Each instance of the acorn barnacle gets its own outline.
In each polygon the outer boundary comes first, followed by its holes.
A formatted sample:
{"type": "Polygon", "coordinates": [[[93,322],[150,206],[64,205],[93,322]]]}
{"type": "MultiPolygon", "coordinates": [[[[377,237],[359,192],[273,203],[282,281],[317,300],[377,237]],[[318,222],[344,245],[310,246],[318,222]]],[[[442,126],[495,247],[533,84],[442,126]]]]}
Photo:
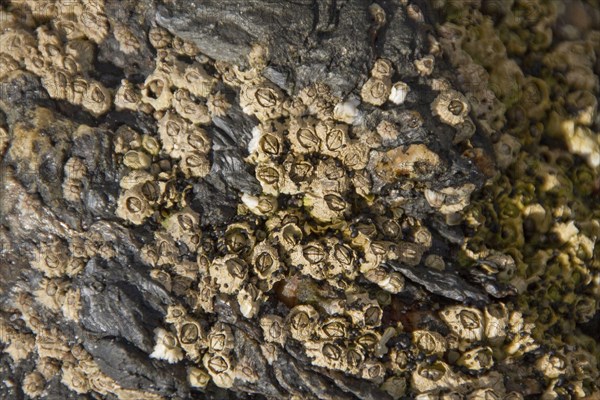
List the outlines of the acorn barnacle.
{"type": "Polygon", "coordinates": [[[264,83],[260,85],[243,85],[240,92],[240,105],[245,113],[256,116],[259,120],[264,121],[278,118],[283,113],[283,107],[284,95],[278,87],[269,83],[264,83]]]}
{"type": "Polygon", "coordinates": [[[361,97],[364,102],[377,106],[383,105],[388,99],[390,95],[392,86],[390,78],[384,78],[370,77],[367,81],[361,88],[361,97]]]}
{"type": "Polygon", "coordinates": [[[155,331],[155,339],[156,343],[152,353],[149,356],[153,358],[165,360],[170,363],[175,363],[182,360],[184,356],[177,337],[176,335],[161,328],[157,328],[155,331]]]}
{"type": "Polygon", "coordinates": [[[284,322],[283,318],[275,315],[264,315],[260,320],[260,325],[262,329],[264,339],[268,342],[278,343],[282,346],[284,345],[288,335],[287,328],[284,322]]]}
{"type": "Polygon", "coordinates": [[[293,339],[300,341],[304,341],[310,339],[315,332],[317,325],[319,314],[311,305],[298,305],[292,308],[286,318],[286,324],[293,339]]]}
{"type": "Polygon", "coordinates": [[[216,284],[218,284],[221,292],[228,294],[236,294],[245,282],[248,276],[248,267],[245,261],[239,258],[236,254],[231,254],[224,257],[213,260],[209,269],[210,276],[215,279],[216,284]]]}
{"type": "Polygon", "coordinates": [[[481,340],[483,338],[484,328],[483,314],[476,308],[460,306],[449,306],[440,312],[441,317],[454,333],[467,342],[472,342],[481,340]]]}
{"type": "Polygon", "coordinates": [[[443,122],[449,125],[456,126],[464,122],[468,115],[470,110],[470,107],[465,97],[460,93],[453,90],[443,92],[435,99],[431,105],[432,113],[436,116],[443,122]]]}

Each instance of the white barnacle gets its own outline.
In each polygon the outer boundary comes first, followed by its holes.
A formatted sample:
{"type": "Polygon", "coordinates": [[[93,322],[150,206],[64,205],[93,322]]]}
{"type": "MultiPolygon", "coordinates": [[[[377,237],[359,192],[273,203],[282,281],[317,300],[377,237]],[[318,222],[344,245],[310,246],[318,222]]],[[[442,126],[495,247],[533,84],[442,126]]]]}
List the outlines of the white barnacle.
{"type": "Polygon", "coordinates": [[[160,359],[165,360],[170,363],[175,363],[182,360],[184,356],[181,348],[180,348],[177,336],[161,328],[157,328],[154,332],[155,334],[155,345],[153,351],[150,355],[151,358],[160,359]]]}

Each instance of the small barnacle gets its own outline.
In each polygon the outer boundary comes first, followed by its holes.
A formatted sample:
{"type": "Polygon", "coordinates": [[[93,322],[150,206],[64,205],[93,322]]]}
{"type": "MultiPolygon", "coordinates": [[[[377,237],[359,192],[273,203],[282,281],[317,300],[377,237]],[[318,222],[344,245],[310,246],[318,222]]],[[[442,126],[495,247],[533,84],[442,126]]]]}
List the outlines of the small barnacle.
{"type": "Polygon", "coordinates": [[[455,126],[464,122],[470,110],[470,107],[465,97],[460,93],[453,90],[443,92],[435,99],[431,105],[431,110],[434,115],[439,117],[441,121],[449,125],[455,126]]]}
{"type": "Polygon", "coordinates": [[[178,114],[195,124],[205,125],[210,123],[211,119],[206,106],[194,100],[189,90],[184,88],[180,88],[173,93],[172,101],[172,105],[178,114]]]}
{"type": "Polygon", "coordinates": [[[65,164],[64,168],[65,176],[70,179],[79,180],[83,179],[87,173],[87,168],[81,158],[75,157],[71,157],[65,164]]]}
{"type": "Polygon", "coordinates": [[[351,279],[355,278],[357,275],[357,271],[355,267],[355,263],[357,258],[353,249],[341,241],[331,238],[328,243],[329,253],[327,259],[333,270],[340,271],[345,276],[351,279]]]}
{"type": "Polygon", "coordinates": [[[371,77],[367,81],[361,88],[361,97],[364,102],[377,106],[380,106],[385,103],[388,99],[391,93],[391,88],[392,86],[391,81],[388,76],[388,78],[382,78],[371,77]]]}
{"type": "Polygon", "coordinates": [[[164,226],[169,234],[176,240],[183,242],[191,249],[195,249],[199,244],[201,236],[201,232],[199,229],[199,215],[190,208],[186,207],[180,211],[173,214],[164,222],[164,226]]]}
{"type": "Polygon", "coordinates": [[[129,150],[123,157],[123,163],[128,167],[132,169],[146,169],[150,167],[151,163],[151,159],[149,155],[142,151],[134,150],[129,150]]]}
{"type": "Polygon", "coordinates": [[[86,27],[85,34],[93,41],[98,44],[102,43],[105,39],[108,33],[110,27],[107,16],[102,12],[98,10],[93,10],[96,12],[88,11],[84,10],[78,17],[80,25],[86,27]]]}
{"type": "Polygon", "coordinates": [[[485,337],[493,344],[502,344],[507,335],[508,315],[507,307],[502,303],[488,305],[484,310],[485,332],[485,337]]]}
{"type": "Polygon", "coordinates": [[[284,95],[278,87],[269,83],[264,83],[259,85],[243,85],[240,91],[240,105],[245,113],[251,115],[255,115],[260,121],[272,119],[275,119],[282,115],[283,109],[282,105],[284,100],[284,95]]]}
{"type": "Polygon", "coordinates": [[[257,197],[244,193],[241,198],[242,201],[247,208],[254,214],[261,216],[266,216],[273,213],[277,211],[278,205],[277,197],[266,195],[262,195],[257,197]]]}
{"type": "Polygon", "coordinates": [[[284,346],[288,334],[283,318],[275,315],[264,315],[260,320],[260,325],[262,329],[264,339],[268,342],[278,343],[282,346],[284,346]]]}
{"type": "Polygon", "coordinates": [[[154,330],[156,343],[150,357],[153,358],[165,360],[170,363],[175,363],[182,360],[184,356],[176,335],[161,328],[158,328],[154,330]]]}
{"type": "Polygon", "coordinates": [[[344,356],[345,366],[348,372],[352,374],[359,374],[363,365],[365,358],[365,349],[359,344],[354,344],[346,347],[344,356]]]}
{"type": "Polygon", "coordinates": [[[438,390],[449,386],[453,377],[453,374],[448,364],[441,361],[436,361],[432,364],[420,363],[412,373],[411,379],[412,381],[412,387],[419,393],[427,392],[431,390],[438,390]]]}
{"type": "Polygon", "coordinates": [[[441,356],[445,352],[447,347],[445,338],[437,332],[424,330],[416,330],[412,332],[413,338],[413,342],[421,352],[428,356],[433,355],[437,355],[441,356]]]}
{"type": "Polygon", "coordinates": [[[165,110],[171,107],[173,96],[170,88],[171,84],[170,80],[166,74],[155,72],[153,74],[149,75],[145,81],[141,91],[142,96],[141,101],[152,106],[157,111],[165,110]]]}
{"type": "Polygon", "coordinates": [[[188,381],[191,387],[198,388],[205,388],[209,383],[211,378],[209,374],[205,370],[195,367],[189,367],[187,373],[188,371],[188,381]]]}
{"type": "Polygon", "coordinates": [[[428,76],[433,72],[435,64],[435,59],[432,55],[428,55],[424,57],[415,61],[414,63],[419,75],[424,76],[428,76]]]}
{"type": "Polygon", "coordinates": [[[371,70],[371,75],[376,78],[380,79],[391,78],[394,72],[393,66],[391,60],[381,58],[376,60],[371,70]]]}
{"type": "Polygon", "coordinates": [[[296,118],[289,120],[288,139],[294,152],[300,154],[318,152],[321,146],[321,141],[316,131],[316,127],[317,121],[311,118],[296,118]]]}
{"type": "Polygon", "coordinates": [[[184,319],[187,315],[187,312],[184,306],[180,305],[170,305],[167,309],[167,314],[165,318],[165,322],[172,324],[180,324],[184,319]]]}
{"type": "Polygon", "coordinates": [[[198,178],[202,178],[209,174],[211,167],[210,161],[205,154],[195,151],[191,151],[189,152],[185,152],[182,156],[179,165],[182,171],[187,178],[194,177],[198,178]]]}
{"type": "Polygon", "coordinates": [[[270,195],[277,196],[284,181],[285,172],[281,166],[277,164],[270,162],[258,165],[255,171],[255,175],[262,187],[263,193],[270,195]]]}
{"type": "Polygon", "coordinates": [[[98,117],[106,113],[111,108],[112,102],[112,97],[108,89],[98,82],[93,81],[88,84],[87,89],[81,101],[81,105],[87,110],[95,116],[98,117]]]}
{"type": "Polygon", "coordinates": [[[226,294],[235,294],[242,286],[246,280],[248,275],[248,265],[234,254],[229,255],[213,260],[209,269],[210,276],[215,279],[216,284],[220,286],[220,291],[226,294]]]}
{"type": "Polygon", "coordinates": [[[467,342],[472,342],[482,340],[484,329],[482,312],[475,308],[460,306],[449,306],[440,312],[441,317],[454,333],[467,342]]]}
{"type": "Polygon", "coordinates": [[[48,357],[44,357],[39,359],[36,366],[36,370],[40,373],[45,380],[50,380],[60,372],[60,365],[58,360],[48,357]]]}
{"type": "Polygon", "coordinates": [[[265,241],[264,241],[253,247],[252,252],[251,261],[254,271],[261,280],[266,280],[270,278],[274,272],[279,270],[280,262],[278,253],[276,249],[265,241]]]}
{"type": "Polygon", "coordinates": [[[352,125],[360,123],[362,117],[360,112],[357,107],[360,103],[359,99],[354,97],[342,102],[338,103],[334,108],[333,113],[333,119],[352,125]]]}
{"type": "Polygon", "coordinates": [[[3,32],[0,36],[0,48],[2,53],[10,54],[14,58],[20,61],[24,59],[26,60],[33,51],[36,45],[36,40],[30,33],[22,29],[13,29],[3,32]]]}
{"type": "Polygon", "coordinates": [[[150,28],[148,34],[148,38],[152,46],[156,49],[161,49],[166,47],[170,45],[172,40],[172,35],[166,29],[159,26],[154,26],[150,28]]]}
{"type": "Polygon", "coordinates": [[[152,156],[156,156],[160,152],[161,148],[160,144],[156,138],[147,134],[146,134],[142,136],[142,146],[146,152],[150,153],[152,156]]]}
{"type": "Polygon", "coordinates": [[[113,32],[116,39],[119,44],[119,47],[121,51],[127,54],[131,54],[136,52],[139,48],[140,44],[138,40],[131,30],[125,26],[120,24],[118,24],[113,27],[113,32]]]}
{"type": "Polygon", "coordinates": [[[280,246],[286,251],[291,251],[303,238],[303,234],[302,230],[295,222],[290,222],[283,225],[279,231],[274,235],[277,239],[280,246]]]}
{"type": "Polygon", "coordinates": [[[495,152],[497,165],[502,169],[505,169],[513,163],[517,156],[521,148],[520,142],[513,136],[509,134],[503,134],[498,141],[494,144],[494,148],[495,152]]]}
{"type": "Polygon", "coordinates": [[[64,295],[63,301],[61,305],[62,312],[65,318],[69,320],[77,322],[79,319],[79,313],[81,309],[81,297],[80,290],[76,288],[69,288],[64,295]]]}
{"type": "Polygon", "coordinates": [[[141,92],[139,90],[134,84],[125,79],[123,79],[115,95],[114,103],[117,110],[126,110],[137,111],[139,105],[142,98],[141,92]]]}
{"type": "Polygon", "coordinates": [[[36,339],[33,335],[25,333],[20,333],[13,330],[8,327],[0,326],[3,332],[0,336],[0,342],[6,344],[6,345],[3,351],[9,355],[14,363],[17,363],[29,357],[32,351],[36,350],[36,339]]]}
{"type": "MultiPolygon", "coordinates": [[[[405,377],[396,376],[392,376],[387,378],[380,387],[382,389],[388,394],[395,400],[402,398],[406,392],[407,387],[407,383],[405,377]]],[[[446,400],[445,398],[441,400],[446,400]]]]}
{"type": "Polygon", "coordinates": [[[304,341],[310,339],[316,329],[318,317],[318,313],[311,305],[298,305],[292,308],[286,318],[286,324],[289,328],[289,332],[293,338],[299,341],[304,341]]]}
{"type": "Polygon", "coordinates": [[[223,388],[228,388],[232,386],[234,380],[233,369],[230,358],[224,355],[207,353],[203,358],[203,364],[217,386],[223,388]]]}
{"type": "Polygon", "coordinates": [[[476,127],[471,118],[467,117],[462,122],[454,126],[456,133],[453,140],[453,144],[457,144],[465,141],[471,138],[476,131],[476,127]]]}
{"type": "Polygon", "coordinates": [[[194,310],[201,310],[207,313],[212,313],[214,310],[214,298],[218,291],[218,286],[211,277],[205,275],[198,284],[197,290],[192,290],[187,292],[193,306],[194,310]]]}
{"type": "Polygon", "coordinates": [[[407,96],[410,91],[409,87],[405,82],[399,81],[393,84],[391,88],[390,94],[388,100],[392,102],[397,105],[403,104],[405,101],[407,96]]]}
{"type": "Polygon", "coordinates": [[[469,369],[469,370],[478,371],[490,369],[494,365],[493,353],[491,348],[486,346],[487,347],[478,347],[468,351],[462,354],[460,358],[457,360],[457,364],[465,367],[469,369]]]}
{"type": "Polygon", "coordinates": [[[18,61],[13,58],[10,54],[0,53],[0,78],[3,78],[8,75],[12,72],[20,69],[20,65],[18,61]]]}
{"type": "Polygon", "coordinates": [[[383,267],[376,267],[364,272],[364,277],[368,280],[376,284],[383,289],[388,292],[393,293],[397,293],[401,292],[404,287],[405,282],[403,277],[399,273],[386,271],[383,267]]]}
{"type": "Polygon", "coordinates": [[[501,398],[500,394],[499,394],[492,388],[480,388],[482,389],[477,389],[469,393],[467,399],[470,400],[500,400],[501,398]]]}
{"type": "Polygon", "coordinates": [[[537,120],[541,120],[551,105],[549,91],[547,83],[543,80],[532,76],[528,76],[523,83],[521,91],[521,104],[529,119],[537,120]]]}
{"type": "Polygon", "coordinates": [[[383,381],[386,371],[385,366],[380,362],[373,360],[366,360],[362,365],[362,375],[361,373],[362,378],[371,381],[381,384],[383,381]]]}
{"type": "Polygon", "coordinates": [[[327,341],[307,344],[307,355],[314,358],[311,364],[318,366],[331,369],[337,369],[339,370],[344,369],[345,358],[344,360],[344,351],[341,346],[335,343],[327,341]]]}
{"type": "Polygon", "coordinates": [[[230,353],[233,349],[235,343],[233,334],[231,329],[228,325],[221,322],[217,322],[211,329],[207,337],[208,351],[211,353],[226,355],[230,353]]]}
{"type": "Polygon", "coordinates": [[[561,354],[550,354],[548,353],[543,355],[536,361],[535,366],[538,371],[543,374],[546,378],[551,379],[555,379],[566,373],[568,367],[566,358],[561,354]]]}
{"type": "Polygon", "coordinates": [[[245,223],[236,223],[228,226],[225,232],[224,239],[226,249],[230,253],[235,253],[241,256],[245,256],[247,254],[254,248],[256,241],[255,237],[249,225],[245,223]]]}
{"type": "Polygon", "coordinates": [[[181,139],[186,133],[188,129],[188,123],[180,116],[176,113],[169,111],[168,110],[158,123],[158,131],[162,144],[163,150],[173,158],[180,158],[184,147],[181,144],[181,139]]]}
{"type": "Polygon", "coordinates": [[[410,178],[415,178],[429,175],[439,169],[441,163],[440,158],[437,154],[430,150],[423,144],[412,144],[405,148],[401,147],[394,148],[385,152],[378,152],[372,157],[375,167],[374,173],[386,183],[391,183],[396,181],[399,177],[406,176],[410,178]]]}
{"type": "Polygon", "coordinates": [[[258,312],[261,304],[267,298],[262,293],[256,286],[252,284],[248,284],[238,292],[237,299],[240,309],[242,315],[247,318],[253,318],[258,312]]]}
{"type": "Polygon", "coordinates": [[[192,41],[186,40],[180,37],[175,36],[172,41],[171,45],[174,51],[182,55],[190,57],[194,57],[199,54],[199,50],[195,44],[192,41]]]}
{"type": "Polygon", "coordinates": [[[345,213],[350,210],[350,206],[340,193],[332,191],[333,192],[327,192],[322,194],[308,193],[304,196],[303,203],[308,210],[311,216],[318,221],[329,222],[342,218],[345,213]]]}
{"type": "Polygon", "coordinates": [[[39,270],[44,273],[44,275],[50,278],[59,277],[65,275],[67,263],[68,263],[68,252],[64,243],[59,240],[56,240],[50,243],[42,243],[39,250],[35,250],[34,259],[31,263],[32,267],[39,270]]]}
{"type": "Polygon", "coordinates": [[[367,293],[358,294],[352,293],[347,293],[347,303],[348,305],[345,312],[352,320],[353,324],[359,326],[376,327],[380,325],[383,314],[383,312],[376,299],[370,299],[367,293]]]}
{"type": "Polygon", "coordinates": [[[189,359],[195,362],[199,361],[201,354],[201,348],[205,346],[203,342],[205,335],[202,326],[195,320],[189,317],[185,317],[176,323],[176,327],[177,337],[182,348],[189,359]]]}
{"type": "Polygon", "coordinates": [[[130,189],[122,192],[119,197],[117,206],[116,215],[123,219],[128,220],[134,224],[139,225],[143,223],[146,218],[152,215],[154,211],[148,202],[138,189],[130,189]]]}
{"type": "Polygon", "coordinates": [[[230,108],[231,108],[231,104],[227,100],[226,96],[220,92],[217,92],[213,94],[212,93],[208,96],[207,103],[208,110],[212,118],[213,117],[224,117],[227,113],[230,108]]]}
{"type": "Polygon", "coordinates": [[[348,329],[348,322],[345,318],[339,317],[330,317],[320,323],[317,329],[317,333],[322,339],[329,340],[345,339],[348,329]]]}

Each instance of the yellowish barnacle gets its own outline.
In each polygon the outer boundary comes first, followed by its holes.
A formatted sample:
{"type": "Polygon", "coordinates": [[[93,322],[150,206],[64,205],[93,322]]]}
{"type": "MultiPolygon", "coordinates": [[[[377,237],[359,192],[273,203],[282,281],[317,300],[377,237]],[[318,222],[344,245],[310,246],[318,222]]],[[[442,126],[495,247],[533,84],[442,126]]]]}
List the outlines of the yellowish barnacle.
{"type": "Polygon", "coordinates": [[[188,371],[188,381],[191,387],[198,388],[205,388],[209,383],[211,378],[209,374],[205,370],[195,367],[189,367],[187,373],[188,371]]]}
{"type": "Polygon", "coordinates": [[[182,171],[187,178],[193,177],[198,178],[202,178],[210,173],[211,165],[209,160],[206,155],[197,151],[190,151],[184,153],[181,158],[179,165],[182,171]]]}
{"type": "Polygon", "coordinates": [[[327,122],[319,121],[315,128],[315,134],[319,137],[320,147],[320,153],[333,157],[338,156],[343,148],[349,140],[347,133],[347,126],[344,124],[336,124],[332,122],[327,122]]]}
{"type": "Polygon", "coordinates": [[[174,325],[176,326],[177,337],[182,348],[189,359],[195,362],[199,362],[201,355],[201,349],[205,347],[204,340],[206,337],[203,329],[199,322],[189,317],[184,317],[174,325]]]}
{"type": "Polygon", "coordinates": [[[244,256],[250,252],[254,248],[256,241],[253,231],[249,225],[245,223],[235,223],[228,226],[225,232],[224,238],[224,242],[227,252],[237,254],[244,256]]]}
{"type": "Polygon", "coordinates": [[[348,305],[345,311],[347,315],[351,318],[354,325],[362,327],[378,327],[381,323],[383,312],[376,299],[370,299],[367,293],[347,293],[346,296],[348,305]]]}
{"type": "Polygon", "coordinates": [[[244,193],[241,198],[242,201],[247,208],[254,214],[260,216],[266,216],[272,214],[278,210],[278,202],[276,197],[272,196],[265,195],[259,196],[254,196],[244,193]]]}
{"type": "Polygon", "coordinates": [[[395,182],[399,177],[407,177],[412,178],[429,175],[438,170],[441,162],[439,156],[434,152],[430,150],[423,144],[413,144],[405,148],[401,147],[394,148],[385,152],[377,152],[374,156],[375,168],[375,172],[380,179],[387,183],[395,182]]]}
{"type": "Polygon", "coordinates": [[[231,328],[226,324],[219,322],[218,321],[211,329],[207,337],[208,351],[211,353],[226,355],[230,353],[233,348],[235,343],[233,334],[231,328]]]}
{"type": "Polygon", "coordinates": [[[331,191],[324,193],[306,193],[303,200],[303,205],[307,208],[310,215],[318,221],[325,222],[331,222],[343,218],[343,215],[350,210],[350,206],[344,198],[339,192],[331,191]]]}
{"type": "Polygon", "coordinates": [[[251,115],[255,115],[259,120],[264,121],[271,119],[275,119],[282,115],[283,109],[284,93],[276,86],[269,83],[264,83],[257,85],[243,85],[240,92],[240,105],[245,113],[251,115]]]}
{"type": "Polygon", "coordinates": [[[123,163],[128,167],[134,169],[146,169],[150,167],[151,163],[151,159],[149,155],[142,151],[134,150],[129,150],[123,157],[123,163]]]}
{"type": "Polygon", "coordinates": [[[65,318],[72,321],[77,322],[79,321],[79,313],[81,309],[81,296],[79,288],[69,288],[64,295],[63,300],[61,307],[62,312],[65,318]]]}
{"type": "Polygon", "coordinates": [[[406,393],[407,385],[406,379],[404,377],[396,376],[392,376],[387,378],[380,387],[395,400],[400,399],[406,393]]]}
{"type": "Polygon", "coordinates": [[[370,381],[372,381],[378,384],[382,383],[385,376],[386,371],[385,367],[381,362],[373,360],[366,360],[362,365],[361,377],[370,381]]]}
{"type": "Polygon", "coordinates": [[[88,379],[86,375],[82,369],[78,364],[68,363],[64,363],[62,366],[62,377],[61,382],[71,390],[76,392],[80,394],[88,393],[90,390],[88,379]]]}
{"type": "Polygon", "coordinates": [[[283,318],[275,315],[264,315],[260,320],[260,325],[262,329],[264,339],[268,342],[277,343],[284,347],[285,342],[287,338],[288,332],[283,318]]]}
{"type": "Polygon", "coordinates": [[[312,363],[313,365],[330,369],[334,369],[343,370],[345,362],[344,353],[344,349],[339,345],[333,342],[327,341],[323,341],[319,342],[306,342],[305,348],[308,356],[313,358],[312,363]]]}
{"type": "Polygon", "coordinates": [[[206,105],[202,104],[197,100],[194,100],[189,90],[184,88],[180,88],[174,92],[172,99],[172,105],[178,114],[195,124],[205,125],[210,123],[211,119],[206,105]]]}
{"type": "Polygon", "coordinates": [[[137,111],[141,101],[142,95],[139,89],[132,83],[125,79],[123,79],[115,95],[114,103],[117,110],[124,110],[137,111]]]}
{"type": "Polygon", "coordinates": [[[367,81],[361,88],[361,97],[364,102],[377,106],[380,106],[386,102],[390,96],[392,86],[391,81],[388,77],[379,78],[375,77],[370,77],[367,81]]]}
{"type": "Polygon", "coordinates": [[[292,308],[286,317],[286,324],[292,337],[293,338],[299,341],[304,341],[310,339],[315,332],[317,325],[318,317],[318,313],[311,305],[298,305],[292,308]]]}
{"type": "Polygon", "coordinates": [[[446,350],[447,346],[446,341],[442,335],[437,332],[433,331],[421,330],[416,330],[412,332],[413,338],[413,342],[419,350],[428,356],[433,355],[442,355],[446,350]]]}
{"type": "Polygon", "coordinates": [[[433,72],[435,64],[435,59],[432,55],[428,55],[424,57],[415,61],[414,63],[418,73],[422,76],[429,76],[433,72]]]}
{"type": "Polygon", "coordinates": [[[228,356],[220,354],[215,354],[207,353],[203,358],[203,364],[206,369],[212,378],[216,386],[223,388],[230,388],[233,384],[234,378],[232,361],[228,356]]]}
{"type": "Polygon", "coordinates": [[[486,370],[491,368],[494,363],[493,353],[491,348],[486,346],[487,347],[478,347],[470,350],[462,354],[460,358],[457,360],[457,364],[465,367],[471,370],[476,371],[486,370]]]}
{"type": "Polygon", "coordinates": [[[289,140],[293,151],[298,154],[318,152],[321,147],[321,140],[316,131],[317,120],[310,118],[294,118],[290,120],[287,139],[289,140]]]}
{"type": "Polygon", "coordinates": [[[146,199],[140,191],[139,188],[133,188],[122,192],[119,197],[117,206],[116,215],[121,218],[129,221],[134,224],[139,225],[143,223],[145,219],[152,215],[154,211],[146,199]]]}
{"type": "Polygon", "coordinates": [[[568,367],[566,358],[561,354],[552,354],[548,353],[543,355],[536,361],[535,366],[537,370],[541,373],[547,378],[551,379],[555,379],[566,373],[568,367]]]}
{"type": "Polygon", "coordinates": [[[143,103],[151,105],[154,109],[159,111],[168,109],[172,104],[173,95],[170,88],[171,82],[169,78],[165,73],[155,72],[153,74],[149,75],[145,81],[141,91],[141,100],[143,103]]]}
{"type": "Polygon", "coordinates": [[[461,93],[451,90],[440,93],[431,105],[431,110],[434,115],[439,117],[441,121],[452,126],[456,126],[464,122],[470,110],[470,107],[465,97],[461,93]]]}
{"type": "Polygon", "coordinates": [[[228,294],[236,294],[246,281],[248,274],[248,267],[244,260],[240,259],[236,254],[231,254],[214,260],[213,261],[209,269],[210,276],[215,279],[216,284],[218,284],[221,292],[228,294]]]}
{"type": "Polygon", "coordinates": [[[484,310],[484,315],[485,327],[484,334],[488,341],[493,344],[496,345],[502,344],[506,338],[508,325],[508,311],[506,307],[503,303],[497,303],[486,306],[484,310]]]}
{"type": "Polygon", "coordinates": [[[96,117],[98,117],[108,112],[112,105],[112,96],[108,89],[98,82],[92,81],[89,83],[81,101],[82,106],[96,117]]]}
{"type": "Polygon", "coordinates": [[[139,41],[131,30],[125,26],[120,24],[116,24],[113,28],[114,35],[119,45],[120,50],[127,54],[133,54],[139,49],[140,45],[139,41]]]}
{"type": "Polygon", "coordinates": [[[441,317],[454,333],[467,342],[472,342],[482,340],[484,331],[483,315],[481,311],[475,308],[462,306],[448,306],[439,313],[441,317]]]}
{"type": "Polygon", "coordinates": [[[227,113],[231,106],[227,99],[225,95],[220,92],[212,93],[208,96],[207,104],[208,110],[212,118],[213,117],[224,117],[227,113]]]}
{"type": "Polygon", "coordinates": [[[5,344],[3,351],[9,355],[14,363],[17,363],[29,357],[32,351],[36,350],[36,338],[32,334],[17,332],[9,326],[0,325],[0,329],[2,329],[2,335],[0,335],[0,343],[5,344]]]}
{"type": "Polygon", "coordinates": [[[176,335],[161,328],[158,328],[154,330],[155,336],[155,345],[153,351],[149,357],[153,358],[165,360],[170,363],[175,363],[182,360],[184,356],[177,337],[176,335]]]}
{"type": "Polygon", "coordinates": [[[199,245],[202,233],[199,228],[199,215],[190,208],[186,207],[180,211],[173,214],[163,223],[167,231],[175,240],[183,242],[191,249],[196,249],[199,245]]]}
{"type": "Polygon", "coordinates": [[[44,273],[44,275],[50,278],[60,277],[65,275],[68,261],[68,252],[66,247],[63,242],[57,239],[49,243],[43,243],[40,245],[40,249],[35,251],[33,260],[31,263],[32,267],[44,273]]]}

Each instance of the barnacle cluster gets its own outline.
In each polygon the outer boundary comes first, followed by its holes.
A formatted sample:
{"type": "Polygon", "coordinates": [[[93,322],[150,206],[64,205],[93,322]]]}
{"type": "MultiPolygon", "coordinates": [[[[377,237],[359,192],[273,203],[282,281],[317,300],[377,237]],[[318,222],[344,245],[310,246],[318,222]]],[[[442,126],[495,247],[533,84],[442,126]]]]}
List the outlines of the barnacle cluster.
{"type": "MultiPolygon", "coordinates": [[[[188,383],[194,389],[252,387],[289,353],[334,380],[341,375],[365,381],[391,398],[458,399],[582,398],[598,393],[597,344],[581,332],[598,311],[600,208],[594,197],[600,195],[600,147],[597,112],[599,31],[590,30],[581,38],[568,29],[554,42],[555,20],[565,12],[556,3],[530,0],[498,1],[433,1],[446,21],[438,27],[439,41],[429,36],[429,54],[411,53],[411,69],[400,71],[391,59],[375,58],[360,88],[345,97],[321,80],[293,91],[268,79],[269,46],[256,42],[243,65],[209,59],[192,43],[155,24],[141,37],[125,24],[109,24],[102,0],[14,1],[0,16],[0,80],[29,74],[38,78],[51,99],[78,106],[97,119],[112,111],[142,115],[147,126],[118,122],[113,132],[65,120],[44,107],[36,107],[32,127],[21,122],[12,128],[12,143],[0,126],[0,152],[25,163],[31,171],[43,170],[45,160],[31,155],[33,147],[45,153],[52,145],[45,131],[55,129],[77,142],[107,136],[120,175],[114,217],[121,225],[151,230],[153,237],[140,245],[139,256],[149,277],[174,299],[154,330],[149,363],[177,364],[186,370],[188,383]],[[190,199],[195,184],[210,176],[219,142],[211,133],[232,112],[242,112],[256,124],[244,155],[260,190],[239,193],[236,214],[227,226],[210,226],[190,199]],[[134,76],[108,88],[94,73],[95,48],[110,36],[123,54],[135,55],[146,40],[153,46],[155,68],[145,77],[134,76]],[[417,272],[452,281],[458,262],[464,275],[478,279],[494,299],[442,297],[435,281],[416,278],[417,272]],[[459,165],[475,166],[489,179],[480,194],[477,179],[465,176],[459,165]],[[253,354],[239,325],[250,323],[259,351],[253,354]],[[442,76],[435,67],[449,61],[459,76],[442,76]],[[450,227],[464,227],[469,237],[455,239],[450,227]],[[462,246],[455,261],[447,242],[462,246]],[[491,142],[495,158],[489,157],[484,141],[491,142]]],[[[32,247],[33,291],[14,287],[11,315],[0,314],[0,344],[15,364],[33,356],[35,365],[22,380],[23,392],[31,398],[43,398],[48,383],[56,374],[71,391],[128,399],[162,399],[159,393],[121,386],[76,339],[68,336],[57,322],[78,325],[84,291],[100,291],[104,288],[80,286],[78,279],[84,268],[119,257],[117,223],[99,221],[77,231],[68,227],[32,247]]],[[[82,209],[82,191],[97,178],[84,154],[68,154],[55,188],[72,209],[82,209]]],[[[419,6],[402,1],[402,12],[415,23],[425,22],[419,6]]],[[[369,9],[377,25],[386,24],[385,10],[376,3],[369,9]]],[[[285,389],[290,399],[306,396],[306,390],[291,383],[285,389]]]]}
{"type": "Polygon", "coordinates": [[[598,293],[600,214],[598,198],[600,187],[600,122],[597,111],[599,35],[598,27],[573,17],[578,13],[590,13],[589,21],[598,17],[597,2],[536,2],[515,0],[508,2],[470,2],[466,8],[463,3],[441,1],[437,4],[446,22],[439,27],[442,46],[457,70],[481,124],[495,143],[496,163],[505,172],[489,182],[478,200],[471,204],[465,214],[464,226],[471,232],[464,245],[462,262],[465,267],[499,279],[516,287],[518,308],[532,328],[531,335],[541,347],[535,353],[535,368],[544,378],[526,386],[526,393],[547,399],[584,397],[596,392],[598,345],[589,326],[598,309],[598,293]]]}

